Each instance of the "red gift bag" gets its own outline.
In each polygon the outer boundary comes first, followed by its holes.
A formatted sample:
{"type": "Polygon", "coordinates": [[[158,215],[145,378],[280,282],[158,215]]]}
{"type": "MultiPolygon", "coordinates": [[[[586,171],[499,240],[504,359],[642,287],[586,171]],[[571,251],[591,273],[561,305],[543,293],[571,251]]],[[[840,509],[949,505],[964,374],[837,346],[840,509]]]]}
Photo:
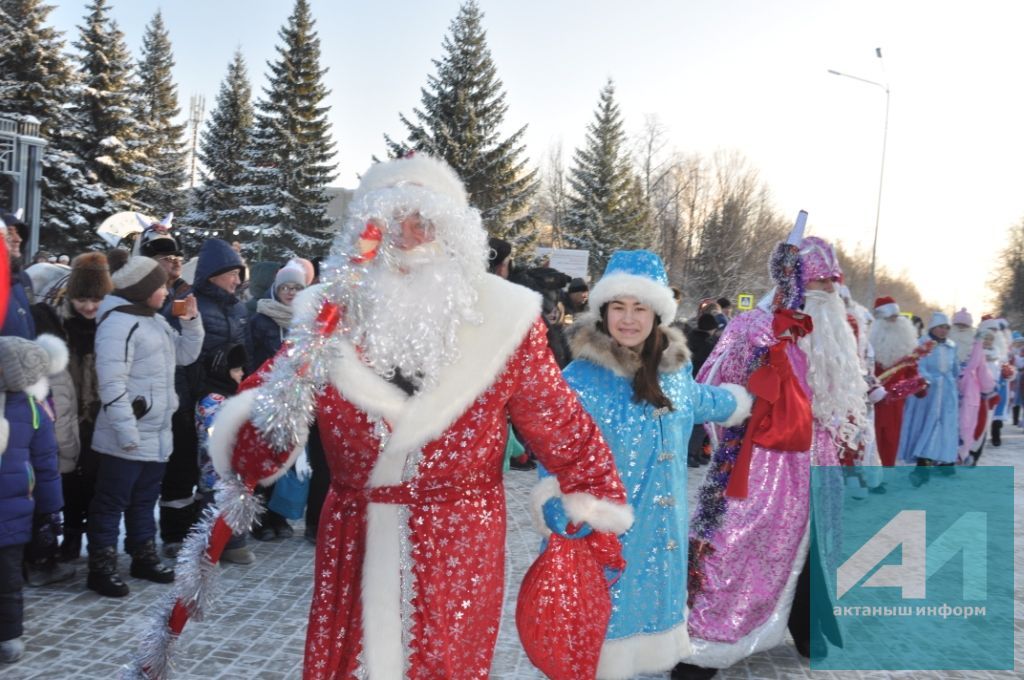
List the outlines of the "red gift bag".
{"type": "Polygon", "coordinates": [[[622,570],[625,566],[618,538],[612,533],[594,532],[581,539],[568,539],[556,534],[551,535],[546,550],[537,558],[524,577],[517,600],[516,623],[520,639],[530,661],[551,680],[578,680],[595,677],[601,650],[611,613],[611,602],[604,568],[622,570]]]}

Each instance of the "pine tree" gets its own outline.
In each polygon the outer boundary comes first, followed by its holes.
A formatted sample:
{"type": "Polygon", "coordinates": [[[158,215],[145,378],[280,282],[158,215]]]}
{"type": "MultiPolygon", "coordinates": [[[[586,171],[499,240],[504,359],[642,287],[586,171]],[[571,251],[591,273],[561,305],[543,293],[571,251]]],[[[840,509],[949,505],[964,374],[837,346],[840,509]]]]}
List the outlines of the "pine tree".
{"type": "Polygon", "coordinates": [[[284,44],[277,46],[278,60],[268,64],[270,82],[257,106],[243,181],[247,202],[245,208],[247,228],[258,240],[259,246],[247,246],[259,256],[282,258],[298,255],[308,256],[325,253],[329,246],[331,221],[326,212],[327,198],[324,189],[336,176],[331,160],[335,154],[327,117],[329,107],[322,105],[329,92],[321,80],[327,69],[320,68],[320,43],[307,0],[296,0],[292,14],[278,34],[284,44]]]}
{"type": "Polygon", "coordinates": [[[63,54],[64,43],[61,33],[44,24],[54,7],[39,0],[0,0],[0,109],[5,115],[32,116],[40,122],[40,134],[48,141],[43,154],[42,194],[40,227],[41,243],[54,250],[78,250],[96,240],[90,228],[97,219],[97,207],[104,203],[104,190],[89,173],[83,161],[73,150],[77,136],[76,119],[66,107],[76,88],[75,73],[63,54]]]}
{"type": "Polygon", "coordinates": [[[249,136],[253,121],[253,109],[251,99],[251,89],[245,61],[240,51],[236,51],[225,78],[220,87],[215,107],[201,136],[198,157],[205,169],[202,173],[202,181],[194,194],[194,205],[187,218],[188,223],[204,230],[217,230],[227,236],[242,225],[244,198],[240,189],[245,180],[245,152],[250,142],[249,136]]]}
{"type": "Polygon", "coordinates": [[[620,249],[646,248],[650,239],[647,228],[646,205],[642,188],[631,166],[625,146],[626,137],[619,109],[614,97],[614,85],[610,79],[601,92],[594,120],[588,127],[585,145],[575,151],[569,181],[572,192],[566,217],[565,238],[573,247],[590,250],[590,269],[592,274],[600,276],[611,253],[620,249]]]}
{"type": "Polygon", "coordinates": [[[508,106],[486,39],[482,23],[483,14],[475,0],[470,0],[462,5],[443,42],[444,56],[433,62],[437,73],[428,77],[427,87],[421,90],[422,109],[413,109],[415,123],[402,114],[400,119],[408,130],[408,140],[401,144],[385,136],[391,155],[398,156],[411,148],[446,160],[465,183],[472,204],[480,209],[485,226],[491,234],[510,240],[521,249],[528,247],[536,238],[532,216],[526,211],[537,185],[536,170],[528,171],[525,147],[521,142],[527,126],[502,139],[501,129],[508,106]]]}
{"type": "Polygon", "coordinates": [[[171,42],[159,10],[144,31],[142,52],[137,69],[137,83],[132,100],[135,118],[139,126],[139,150],[150,170],[135,196],[136,202],[149,208],[158,217],[169,211],[182,214],[187,203],[185,189],[187,177],[184,141],[185,124],[174,122],[180,113],[176,87],[171,72],[174,65],[171,42]]]}
{"type": "Polygon", "coordinates": [[[74,112],[83,128],[76,147],[77,153],[86,160],[90,171],[96,175],[109,196],[109,200],[97,207],[101,218],[118,211],[135,208],[133,195],[145,181],[147,171],[139,147],[138,125],[133,116],[132,95],[133,64],[121,31],[108,14],[107,0],[92,0],[75,46],[79,51],[81,87],[74,103],[74,112]]]}

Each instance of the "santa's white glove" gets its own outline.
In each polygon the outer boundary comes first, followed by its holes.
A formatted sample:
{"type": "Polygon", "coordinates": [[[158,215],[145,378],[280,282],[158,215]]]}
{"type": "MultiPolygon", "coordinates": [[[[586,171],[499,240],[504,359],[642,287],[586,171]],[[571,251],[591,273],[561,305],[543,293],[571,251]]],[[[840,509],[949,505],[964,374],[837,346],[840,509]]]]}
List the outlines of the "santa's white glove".
{"type": "Polygon", "coordinates": [[[879,402],[887,396],[887,390],[881,385],[877,385],[868,392],[869,401],[873,404],[875,404],[879,402]]]}

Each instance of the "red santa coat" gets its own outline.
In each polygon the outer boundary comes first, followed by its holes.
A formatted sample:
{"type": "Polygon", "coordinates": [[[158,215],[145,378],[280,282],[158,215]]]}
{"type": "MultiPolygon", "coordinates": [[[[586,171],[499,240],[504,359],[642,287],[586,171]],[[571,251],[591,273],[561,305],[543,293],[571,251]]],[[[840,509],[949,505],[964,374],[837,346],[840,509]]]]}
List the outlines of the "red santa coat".
{"type": "MultiPolygon", "coordinates": [[[[502,475],[507,415],[546,468],[557,474],[569,518],[620,534],[631,524],[632,516],[611,455],[599,431],[566,384],[548,348],[537,295],[489,274],[478,286],[482,325],[463,324],[459,332],[460,359],[443,370],[437,387],[410,397],[359,361],[351,345],[331,369],[331,382],[318,402],[318,420],[332,482],[320,519],[315,568],[315,587],[306,642],[304,676],[308,679],[487,678],[499,626],[504,580],[505,505],[502,475]]],[[[219,425],[236,431],[250,410],[254,397],[244,392],[219,425]]]]}
{"type": "MultiPolygon", "coordinates": [[[[888,397],[874,404],[875,414],[874,423],[877,447],[881,464],[888,467],[894,466],[899,446],[900,435],[905,404],[905,397],[888,397]]],[[[875,367],[875,374],[877,377],[889,369],[876,362],[875,367]]]]}

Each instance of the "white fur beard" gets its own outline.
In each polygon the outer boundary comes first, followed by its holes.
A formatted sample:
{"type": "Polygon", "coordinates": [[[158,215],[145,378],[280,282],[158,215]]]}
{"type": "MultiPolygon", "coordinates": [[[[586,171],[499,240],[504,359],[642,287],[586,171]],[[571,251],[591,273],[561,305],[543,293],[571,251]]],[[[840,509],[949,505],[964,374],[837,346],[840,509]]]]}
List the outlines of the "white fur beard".
{"type": "Polygon", "coordinates": [[[804,311],[812,317],[814,331],[797,342],[808,358],[808,370],[807,381],[812,391],[812,411],[815,417],[846,444],[855,446],[857,434],[866,426],[866,403],[865,398],[867,386],[859,365],[856,341],[846,318],[846,310],[838,294],[819,291],[806,291],[804,311]]]}
{"type": "Polygon", "coordinates": [[[455,361],[459,355],[457,332],[463,322],[479,323],[481,317],[475,308],[477,297],[471,278],[452,261],[442,257],[424,257],[423,253],[413,253],[402,263],[409,266],[406,274],[385,265],[375,269],[367,277],[353,297],[352,322],[352,340],[363,352],[363,360],[385,379],[391,379],[397,371],[416,386],[427,389],[435,385],[441,369],[455,361]]]}
{"type": "Polygon", "coordinates": [[[976,330],[972,327],[961,329],[954,326],[949,330],[948,339],[955,343],[956,347],[958,362],[963,363],[969,359],[975,340],[976,330]]]}
{"type": "Polygon", "coordinates": [[[884,320],[878,320],[873,324],[871,334],[871,343],[875,353],[875,360],[885,369],[892,367],[898,360],[912,352],[918,345],[917,331],[912,322],[907,318],[901,315],[896,317],[894,321],[884,320]]]}

